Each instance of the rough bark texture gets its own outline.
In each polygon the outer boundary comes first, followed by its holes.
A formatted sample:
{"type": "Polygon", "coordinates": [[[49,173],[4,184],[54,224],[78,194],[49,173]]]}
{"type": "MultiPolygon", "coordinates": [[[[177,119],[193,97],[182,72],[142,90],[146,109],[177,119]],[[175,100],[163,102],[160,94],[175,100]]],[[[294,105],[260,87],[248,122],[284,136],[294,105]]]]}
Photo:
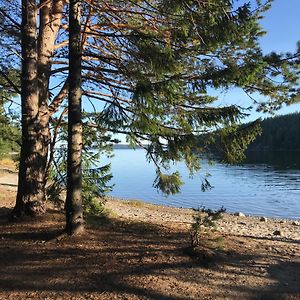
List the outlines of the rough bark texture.
{"type": "Polygon", "coordinates": [[[45,197],[46,192],[45,188],[47,179],[47,160],[49,145],[51,140],[50,135],[49,123],[50,113],[48,105],[49,95],[49,83],[51,72],[51,67],[55,41],[58,33],[61,22],[64,4],[64,1],[60,0],[53,1],[43,0],[40,3],[41,6],[39,14],[39,33],[37,46],[38,56],[38,80],[39,102],[39,113],[38,117],[39,121],[39,142],[41,146],[40,156],[41,172],[41,177],[40,179],[43,183],[42,189],[45,197]]]}
{"type": "Polygon", "coordinates": [[[33,215],[45,211],[44,200],[42,173],[41,164],[41,145],[39,141],[39,128],[40,126],[38,121],[39,105],[37,71],[37,44],[36,40],[37,30],[37,15],[36,2],[33,0],[22,0],[22,67],[21,90],[22,116],[22,144],[20,156],[19,179],[18,190],[15,207],[11,217],[20,217],[25,214],[33,215]]]}
{"type": "Polygon", "coordinates": [[[17,197],[16,204],[12,214],[13,218],[20,217],[25,214],[30,215],[40,214],[45,212],[46,190],[45,192],[47,158],[50,139],[49,120],[50,115],[48,106],[49,94],[49,80],[51,73],[51,61],[54,50],[54,44],[60,27],[65,0],[59,0],[50,1],[46,0],[41,0],[40,4],[39,23],[39,32],[37,32],[37,12],[36,1],[30,0],[22,0],[22,7],[22,89],[21,93],[22,109],[22,143],[20,159],[18,192],[17,197]]]}
{"type": "Polygon", "coordinates": [[[81,24],[80,20],[81,16],[81,1],[75,0],[71,0],[69,10],[69,89],[68,122],[68,147],[67,170],[67,187],[66,210],[66,230],[69,235],[81,233],[84,228],[81,189],[82,176],[81,167],[82,137],[82,125],[81,102],[81,24]]]}

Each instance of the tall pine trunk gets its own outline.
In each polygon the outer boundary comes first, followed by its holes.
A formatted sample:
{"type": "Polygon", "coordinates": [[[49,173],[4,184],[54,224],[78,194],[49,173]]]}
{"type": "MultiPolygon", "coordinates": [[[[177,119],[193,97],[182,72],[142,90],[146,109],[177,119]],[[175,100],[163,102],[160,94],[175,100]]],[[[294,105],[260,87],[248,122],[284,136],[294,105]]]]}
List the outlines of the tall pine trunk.
{"type": "Polygon", "coordinates": [[[66,232],[71,235],[83,232],[84,228],[82,200],[82,194],[81,196],[82,184],[81,157],[82,147],[82,124],[81,101],[81,20],[81,1],[77,0],[70,0],[69,15],[69,76],[68,121],[68,146],[67,169],[67,186],[66,209],[66,232]]]}
{"type": "Polygon", "coordinates": [[[22,0],[22,29],[21,33],[22,43],[22,91],[21,95],[22,109],[22,144],[20,156],[18,192],[15,207],[12,214],[13,219],[26,215],[33,215],[44,213],[46,208],[45,202],[46,198],[46,184],[47,176],[46,172],[48,152],[50,137],[49,122],[50,114],[48,106],[49,94],[49,83],[51,72],[51,67],[55,41],[60,27],[65,0],[56,0],[52,1],[44,0],[40,0],[39,25],[39,31],[37,28],[37,12],[36,1],[30,0],[28,1],[22,0]]]}
{"type": "Polygon", "coordinates": [[[39,114],[38,118],[40,127],[39,137],[41,146],[40,157],[41,172],[44,173],[40,175],[43,179],[42,193],[46,196],[47,169],[48,151],[51,138],[49,125],[50,113],[48,104],[49,100],[49,84],[51,73],[52,58],[53,56],[55,46],[55,42],[61,23],[64,5],[64,0],[55,0],[51,1],[45,0],[40,0],[39,23],[39,32],[37,44],[38,58],[38,81],[39,103],[39,114]]]}
{"type": "Polygon", "coordinates": [[[22,45],[21,103],[22,119],[22,143],[20,157],[19,172],[18,181],[19,179],[16,204],[12,213],[12,218],[20,217],[25,214],[29,215],[33,215],[45,212],[44,174],[41,162],[43,155],[43,147],[40,134],[41,128],[38,115],[39,111],[38,79],[37,54],[37,9],[35,0],[22,0],[22,27],[21,31],[22,45]]]}

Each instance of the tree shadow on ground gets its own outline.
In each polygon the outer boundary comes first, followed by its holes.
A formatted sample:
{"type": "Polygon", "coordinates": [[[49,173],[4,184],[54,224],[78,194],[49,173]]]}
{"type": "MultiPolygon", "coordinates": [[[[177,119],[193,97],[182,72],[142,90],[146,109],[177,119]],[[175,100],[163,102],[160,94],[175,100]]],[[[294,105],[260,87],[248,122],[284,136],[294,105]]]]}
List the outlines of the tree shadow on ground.
{"type": "MultiPolygon", "coordinates": [[[[63,226],[63,217],[51,211],[45,218],[33,223],[21,222],[13,224],[1,222],[0,235],[1,242],[0,251],[0,266],[2,271],[0,275],[0,294],[15,292],[22,298],[29,291],[38,293],[41,297],[61,298],[61,293],[76,297],[84,293],[95,294],[100,299],[179,299],[236,299],[280,299],[280,297],[299,295],[300,291],[296,284],[299,280],[299,262],[291,262],[280,260],[277,254],[246,249],[221,251],[216,260],[204,267],[197,258],[186,255],[183,250],[188,246],[189,240],[188,233],[139,222],[130,222],[111,219],[98,229],[88,228],[85,235],[63,240],[58,243],[44,243],[45,238],[50,238],[59,232],[58,228],[63,226]],[[264,276],[261,267],[268,274],[270,283],[266,286],[260,284],[259,280],[264,276]],[[265,259],[275,262],[270,265],[264,264],[265,259]],[[244,282],[249,276],[252,280],[244,282]]],[[[228,248],[234,240],[228,242],[228,248]]]]}
{"type": "Polygon", "coordinates": [[[289,243],[296,244],[300,244],[300,240],[292,239],[280,236],[279,237],[275,236],[270,237],[266,238],[268,237],[257,237],[249,235],[240,235],[243,237],[249,239],[264,241],[268,240],[273,241],[289,243]]]}
{"type": "Polygon", "coordinates": [[[5,217],[7,218],[9,214],[11,211],[12,210],[6,207],[0,207],[0,219],[4,219],[5,217]]]}

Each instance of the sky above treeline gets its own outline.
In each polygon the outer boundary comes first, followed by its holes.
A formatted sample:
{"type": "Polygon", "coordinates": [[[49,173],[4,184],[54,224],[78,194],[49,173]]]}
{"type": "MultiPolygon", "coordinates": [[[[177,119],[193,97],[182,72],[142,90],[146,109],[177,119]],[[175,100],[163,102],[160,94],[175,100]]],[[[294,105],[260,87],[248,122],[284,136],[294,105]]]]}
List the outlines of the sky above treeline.
{"type": "MultiPolygon", "coordinates": [[[[300,41],[300,0],[274,0],[271,9],[266,12],[263,19],[261,21],[262,28],[268,33],[261,38],[261,45],[264,53],[269,53],[273,51],[278,52],[295,52],[297,48],[297,42],[300,41]]],[[[300,111],[300,104],[298,103],[289,106],[285,106],[275,114],[286,114],[300,111]]],[[[247,102],[247,97],[240,92],[232,92],[240,99],[236,102],[242,106],[243,103],[247,102]]],[[[254,119],[260,116],[265,117],[269,116],[252,112],[249,119],[254,119]]],[[[227,102],[230,99],[228,93],[226,96],[227,102]]]]}
{"type": "MultiPolygon", "coordinates": [[[[300,41],[300,0],[274,0],[271,8],[265,12],[264,17],[261,21],[262,29],[267,32],[266,35],[261,38],[260,43],[265,54],[274,51],[278,53],[291,52],[295,52],[297,48],[297,42],[300,41]]],[[[231,90],[216,93],[220,97],[218,102],[224,105],[236,104],[245,108],[253,105],[253,103],[245,93],[239,89],[232,88],[231,90]]],[[[300,103],[299,103],[288,106],[284,105],[281,109],[275,112],[276,115],[282,115],[300,111],[300,103]]],[[[265,118],[270,117],[271,115],[256,112],[254,107],[250,112],[249,110],[250,115],[243,121],[246,122],[252,121],[260,117],[265,118]]],[[[255,95],[254,99],[262,100],[261,96],[255,95]]]]}

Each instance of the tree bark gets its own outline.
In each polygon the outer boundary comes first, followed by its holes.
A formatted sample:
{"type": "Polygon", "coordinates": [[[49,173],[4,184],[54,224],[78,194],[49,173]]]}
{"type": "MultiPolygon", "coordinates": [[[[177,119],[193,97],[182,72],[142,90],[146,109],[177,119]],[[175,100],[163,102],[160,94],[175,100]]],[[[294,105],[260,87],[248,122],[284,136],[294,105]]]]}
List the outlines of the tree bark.
{"type": "Polygon", "coordinates": [[[82,198],[81,192],[82,188],[81,154],[82,150],[82,124],[81,101],[81,19],[81,0],[70,0],[69,15],[69,82],[68,115],[68,146],[67,169],[67,186],[66,209],[66,232],[71,235],[82,233],[84,229],[82,198]]]}
{"type": "Polygon", "coordinates": [[[24,215],[34,215],[44,213],[46,209],[45,201],[46,199],[46,184],[47,176],[46,172],[48,151],[50,139],[49,121],[50,115],[48,106],[49,94],[49,83],[51,72],[52,57],[54,52],[54,46],[61,22],[65,0],[56,0],[52,1],[44,0],[40,0],[39,27],[39,33],[37,29],[37,8],[36,1],[32,0],[22,0],[22,24],[21,28],[22,50],[22,68],[21,91],[22,113],[22,144],[20,156],[18,190],[15,208],[12,213],[12,218],[18,218],[24,215]]]}
{"type": "Polygon", "coordinates": [[[40,0],[39,23],[39,32],[37,45],[38,57],[38,81],[39,103],[39,112],[38,116],[39,124],[39,142],[41,146],[40,157],[41,170],[40,179],[43,183],[41,187],[41,191],[44,195],[46,199],[47,166],[47,162],[49,146],[51,139],[49,124],[50,114],[48,103],[49,99],[49,84],[51,73],[52,57],[53,57],[55,41],[60,27],[65,0],[59,0],[51,1],[45,0],[40,0]]]}
{"type": "Polygon", "coordinates": [[[41,145],[39,141],[39,123],[38,119],[39,107],[37,68],[37,9],[35,0],[22,0],[22,23],[21,30],[22,42],[22,68],[21,89],[22,133],[22,143],[20,156],[18,192],[17,193],[16,204],[12,213],[12,218],[20,217],[25,214],[30,215],[36,215],[45,211],[45,203],[44,205],[45,196],[41,187],[43,186],[42,171],[40,162],[41,158],[41,145]]]}

